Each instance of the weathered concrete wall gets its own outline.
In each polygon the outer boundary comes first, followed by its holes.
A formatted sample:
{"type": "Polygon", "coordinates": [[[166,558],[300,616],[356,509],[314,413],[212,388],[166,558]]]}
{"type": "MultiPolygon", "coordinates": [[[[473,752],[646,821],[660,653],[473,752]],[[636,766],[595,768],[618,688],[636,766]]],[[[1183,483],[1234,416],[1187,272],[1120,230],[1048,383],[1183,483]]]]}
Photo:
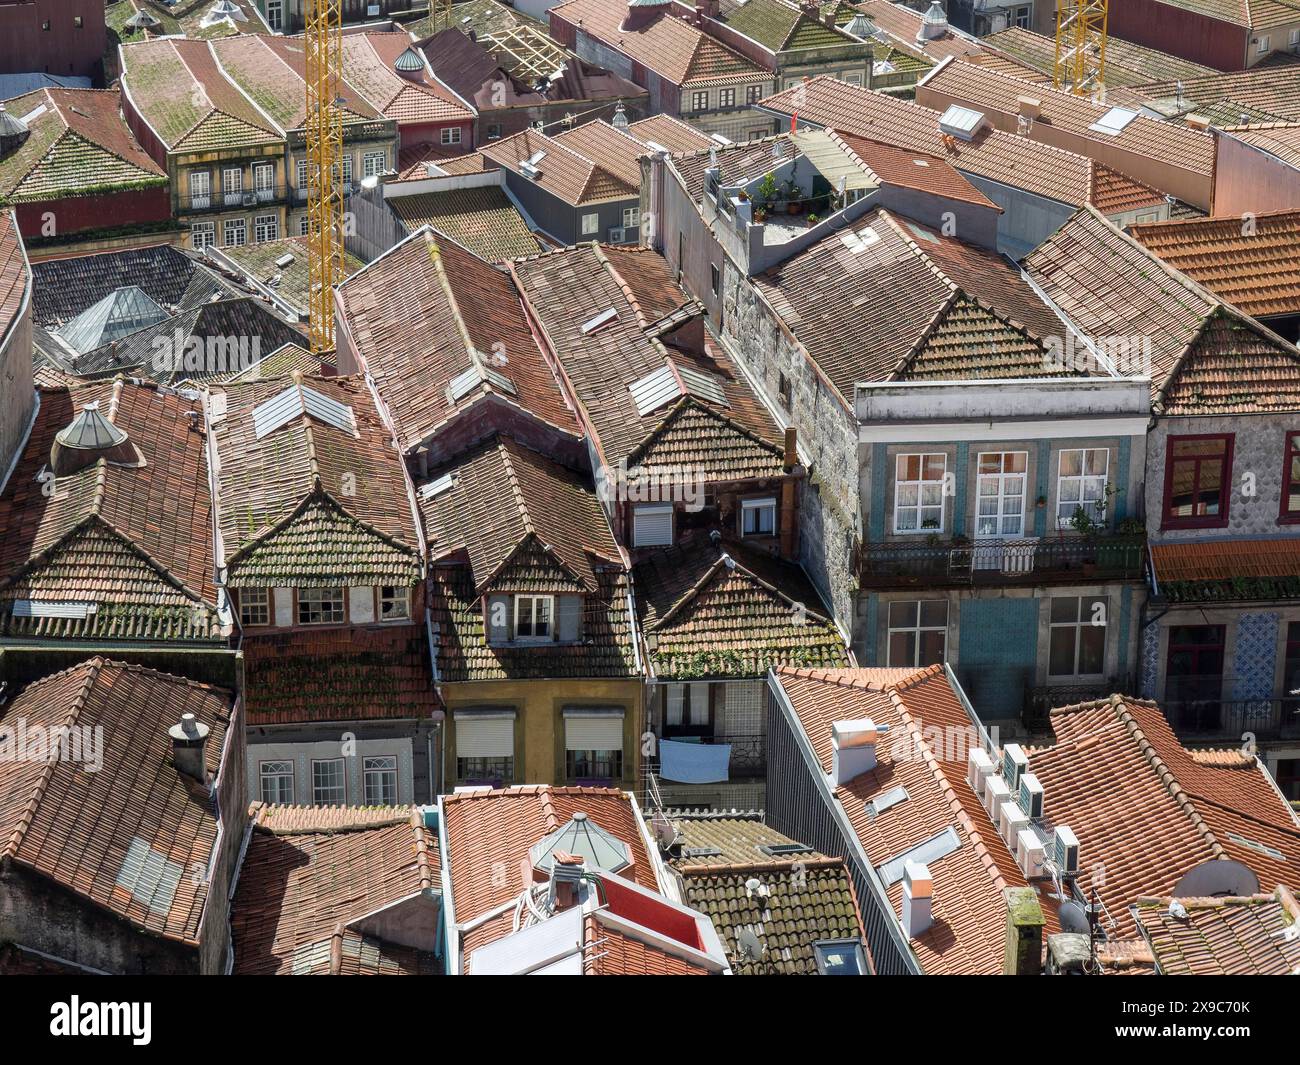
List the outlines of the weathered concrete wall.
{"type": "Polygon", "coordinates": [[[800,450],[811,466],[800,500],[800,561],[845,631],[852,632],[857,582],[854,563],[862,525],[858,505],[858,449],[856,425],[848,406],[788,333],[748,280],[728,264],[723,276],[724,300],[722,338],[732,355],[744,366],[752,383],[761,389],[787,425],[798,427],[800,450]],[[783,402],[780,383],[782,375],[789,381],[790,403],[783,402]]]}
{"type": "Polygon", "coordinates": [[[89,902],[76,897],[60,886],[7,860],[0,862],[0,942],[11,941],[88,967],[122,975],[196,975],[200,971],[199,952],[193,947],[150,936],[89,902]]]}
{"type": "Polygon", "coordinates": [[[1288,432],[1300,431],[1300,414],[1162,418],[1149,435],[1146,486],[1146,519],[1149,537],[1153,542],[1222,539],[1237,537],[1300,536],[1300,525],[1279,524],[1285,436],[1288,432]],[[1163,528],[1164,495],[1169,436],[1234,433],[1228,520],[1225,526],[1214,528],[1163,528]]]}

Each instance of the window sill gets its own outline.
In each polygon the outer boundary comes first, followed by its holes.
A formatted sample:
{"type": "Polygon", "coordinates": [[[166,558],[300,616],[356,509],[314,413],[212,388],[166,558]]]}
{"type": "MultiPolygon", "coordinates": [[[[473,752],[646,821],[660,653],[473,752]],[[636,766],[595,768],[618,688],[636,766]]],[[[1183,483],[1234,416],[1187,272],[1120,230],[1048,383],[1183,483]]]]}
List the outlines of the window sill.
{"type": "Polygon", "coordinates": [[[1182,519],[1165,516],[1161,522],[1161,531],[1188,529],[1212,529],[1227,528],[1229,524],[1229,517],[1207,519],[1201,518],[1182,519]]]}

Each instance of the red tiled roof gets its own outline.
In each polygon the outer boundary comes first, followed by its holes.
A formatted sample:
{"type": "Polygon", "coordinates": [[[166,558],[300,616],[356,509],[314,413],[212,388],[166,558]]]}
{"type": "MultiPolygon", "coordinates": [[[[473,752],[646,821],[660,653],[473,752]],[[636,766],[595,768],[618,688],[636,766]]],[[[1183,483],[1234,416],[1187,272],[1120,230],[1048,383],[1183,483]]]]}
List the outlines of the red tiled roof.
{"type": "Polygon", "coordinates": [[[573,396],[595,432],[604,461],[614,468],[625,458],[631,465],[688,467],[706,481],[781,475],[783,450],[777,428],[725,353],[713,346],[703,334],[699,307],[677,286],[662,257],[650,250],[585,245],[517,261],[511,269],[530,309],[542,328],[573,396]],[[686,396],[640,416],[628,386],[665,367],[669,355],[673,360],[717,379],[728,403],[724,406],[686,396]],[[613,308],[616,316],[584,334],[583,325],[613,308]],[[659,337],[671,334],[679,338],[670,350],[659,337]]]}
{"type": "Polygon", "coordinates": [[[1265,577],[1282,577],[1300,573],[1300,538],[1285,539],[1216,541],[1210,542],[1179,542],[1152,544],[1150,548],[1157,581],[1161,583],[1179,581],[1228,581],[1238,578],[1265,577]]]}
{"type": "Polygon", "coordinates": [[[1255,215],[1249,225],[1238,218],[1210,218],[1144,224],[1128,227],[1130,235],[1166,262],[1244,312],[1256,317],[1300,314],[1300,210],[1255,215]]]}
{"type": "Polygon", "coordinates": [[[1002,209],[990,200],[961,175],[950,163],[934,154],[906,150],[897,146],[847,133],[837,135],[870,170],[885,183],[915,189],[938,196],[990,208],[1001,213],[1002,209]]]}
{"type": "MultiPolygon", "coordinates": [[[[984,129],[969,142],[957,140],[944,144],[939,126],[940,112],[882,93],[821,76],[762,100],[763,108],[790,116],[797,112],[799,120],[897,146],[906,150],[935,154],[949,161],[958,171],[1025,190],[1072,206],[1084,206],[1098,196],[1092,159],[992,128],[984,129]]],[[[1118,177],[1108,179],[1104,193],[1113,196],[1118,177]]],[[[1136,189],[1147,188],[1133,181],[1136,189]]]]}
{"type": "Polygon", "coordinates": [[[588,975],[609,976],[639,975],[650,976],[678,976],[711,975],[711,971],[683,958],[660,949],[642,940],[631,937],[618,928],[601,922],[597,913],[585,917],[584,930],[584,973],[588,975]]]}
{"type": "Polygon", "coordinates": [[[597,120],[583,124],[556,134],[553,139],[602,167],[633,188],[640,188],[641,174],[638,158],[648,151],[643,142],[629,132],[621,131],[609,123],[597,120]]]}
{"type": "MultiPolygon", "coordinates": [[[[1005,942],[1005,887],[1026,885],[1024,879],[966,781],[965,751],[954,752],[961,762],[944,760],[950,752],[932,750],[927,736],[936,728],[977,743],[975,729],[939,665],[901,675],[897,671],[776,669],[776,676],[824,772],[832,769],[832,725],[836,720],[868,718],[891,729],[890,739],[877,745],[877,767],[832,790],[871,862],[878,867],[949,827],[958,834],[959,846],[945,856],[927,863],[934,878],[933,927],[910,943],[924,972],[934,974],[994,974],[1002,971],[1005,942]],[[872,817],[865,806],[875,795],[904,786],[909,798],[872,817]]],[[[895,915],[901,914],[902,880],[886,888],[895,915]]]]}
{"type": "Polygon", "coordinates": [[[399,56],[412,47],[411,37],[406,32],[350,33],[342,37],[343,57],[347,76],[382,114],[401,123],[416,123],[472,121],[474,112],[452,90],[426,71],[421,71],[418,79],[412,79],[397,73],[394,65],[399,56]]]}
{"type": "Polygon", "coordinates": [[[372,376],[405,451],[417,446],[454,417],[485,397],[513,406],[550,425],[577,436],[577,424],[536,341],[509,274],[473,255],[451,240],[422,229],[343,283],[338,290],[340,317],[366,372],[372,376]],[[452,379],[477,363],[494,370],[513,382],[514,392],[497,387],[488,378],[454,402],[446,392],[452,379]]]}
{"type": "Polygon", "coordinates": [[[1273,893],[1239,897],[1193,898],[1145,898],[1138,900],[1134,913],[1162,975],[1294,975],[1300,971],[1300,938],[1294,934],[1294,926],[1300,922],[1300,909],[1292,892],[1280,885],[1273,893]]]}
{"type": "Polygon", "coordinates": [[[918,32],[921,28],[923,13],[891,0],[861,0],[851,6],[865,12],[878,27],[907,47],[909,51],[915,51],[937,60],[952,56],[976,55],[981,51],[981,44],[969,36],[949,30],[942,37],[923,41],[918,40],[918,32]]]}
{"type": "Polygon", "coordinates": [[[231,692],[135,665],[95,658],[30,684],[0,711],[0,731],[10,733],[13,744],[41,729],[72,728],[102,731],[101,768],[94,772],[69,757],[0,759],[0,861],[10,859],[152,935],[197,947],[208,882],[190,872],[208,867],[219,827],[209,789],[179,772],[173,765],[167,728],[189,712],[211,730],[203,753],[208,774],[218,773],[233,703],[231,692]]]}
{"type": "Polygon", "coordinates": [[[181,395],[118,378],[71,389],[42,390],[40,413],[0,503],[0,589],[4,628],[9,634],[41,637],[82,636],[115,639],[211,639],[220,637],[213,569],[212,521],[204,433],[193,428],[199,405],[181,395]],[[142,462],[127,465],[105,458],[51,483],[36,480],[39,472],[48,467],[56,434],[74,421],[81,407],[97,402],[102,415],[124,432],[142,462]],[[11,616],[12,601],[22,599],[99,604],[86,618],[18,618],[11,616]]]}
{"type": "Polygon", "coordinates": [[[230,914],[236,975],[303,974],[432,974],[441,970],[431,954],[379,940],[354,928],[362,918],[439,886],[439,848],[416,808],[284,807],[254,805],[254,825],[230,914]]]}
{"type": "Polygon", "coordinates": [[[586,156],[576,145],[584,140],[568,143],[528,128],[512,136],[483,145],[479,154],[521,175],[522,165],[530,159],[544,155],[537,164],[538,174],[528,178],[534,184],[572,206],[636,198],[639,186],[639,170],[633,179],[623,153],[611,159],[607,150],[602,153],[606,158],[599,163],[586,156]]]}
{"type": "Polygon", "coordinates": [[[1228,131],[1234,138],[1268,153],[1295,168],[1300,168],[1300,122],[1255,125],[1248,128],[1232,129],[1228,131]]]}
{"type": "MultiPolygon", "coordinates": [[[[630,795],[617,789],[529,785],[505,789],[468,791],[442,796],[443,824],[455,921],[461,929],[520,895],[533,881],[521,872],[528,863],[528,848],[568,822],[576,812],[584,812],[594,824],[618,838],[630,849],[633,864],[618,875],[653,891],[662,891],[655,865],[644,839],[644,830],[630,795]]],[[[491,920],[461,934],[466,962],[472,951],[511,933],[511,914],[506,912],[503,919],[491,920]]]]}
{"type": "Polygon", "coordinates": [[[772,78],[770,74],[670,11],[668,6],[631,30],[622,28],[629,12],[626,5],[605,0],[569,0],[550,9],[548,15],[570,24],[654,72],[669,82],[679,85],[705,79],[759,80],[772,78]]]}
{"type": "Polygon", "coordinates": [[[666,148],[673,153],[703,149],[717,143],[710,137],[679,119],[665,114],[651,116],[629,124],[629,130],[636,138],[644,143],[653,142],[666,148]]]}

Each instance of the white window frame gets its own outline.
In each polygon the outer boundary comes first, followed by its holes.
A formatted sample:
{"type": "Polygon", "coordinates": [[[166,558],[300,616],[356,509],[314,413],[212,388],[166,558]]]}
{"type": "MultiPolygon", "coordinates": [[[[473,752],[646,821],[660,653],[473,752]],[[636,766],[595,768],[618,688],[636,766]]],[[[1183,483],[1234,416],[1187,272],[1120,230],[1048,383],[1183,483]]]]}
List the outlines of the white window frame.
{"type": "Polygon", "coordinates": [[[1025,534],[1026,499],[1028,491],[1028,451],[1023,451],[977,452],[976,459],[976,477],[975,510],[973,525],[976,539],[1021,539],[1025,534]],[[1001,456],[1003,466],[1007,455],[1024,455],[1024,470],[1018,473],[1001,471],[997,473],[981,473],[980,469],[986,456],[996,456],[1001,456]],[[1015,494],[1010,494],[1005,491],[1010,478],[1018,478],[1020,482],[1018,528],[1015,532],[1003,532],[1004,519],[1016,515],[1006,510],[1007,501],[1015,498],[1015,494]],[[988,516],[979,514],[979,502],[984,498],[998,499],[998,512],[996,516],[997,531],[991,534],[980,531],[980,519],[988,516]],[[986,496],[981,492],[981,485],[987,482],[996,482],[997,494],[986,496]]]}
{"type": "Polygon", "coordinates": [[[942,533],[946,522],[947,452],[905,452],[895,455],[894,486],[893,531],[897,535],[932,534],[942,533]],[[923,489],[937,485],[939,493],[939,523],[937,527],[924,527],[924,511],[933,510],[936,504],[923,502],[923,489]],[[942,458],[943,470],[938,482],[925,476],[929,458],[942,458]],[[901,476],[904,462],[913,458],[919,459],[919,479],[913,480],[901,476]],[[915,511],[917,524],[915,528],[901,528],[899,518],[904,510],[915,511]],[[916,488],[916,503],[901,503],[903,489],[910,487],[916,488]]]}
{"type": "Polygon", "coordinates": [[[273,163],[254,163],[252,167],[252,174],[253,190],[259,202],[268,202],[274,199],[275,189],[275,167],[273,163]]]}
{"type": "Polygon", "coordinates": [[[309,191],[308,160],[299,158],[296,162],[296,186],[299,192],[299,198],[307,198],[309,191]]]}
{"type": "Polygon", "coordinates": [[[396,755],[375,755],[362,757],[362,771],[364,803],[369,806],[397,805],[399,794],[399,780],[398,759],[396,755]],[[391,780],[391,802],[384,797],[383,792],[389,790],[388,784],[391,780]],[[380,792],[378,796],[372,794],[372,777],[380,792]]]}
{"type": "MultiPolygon", "coordinates": [[[[347,607],[345,590],[340,586],[316,588],[298,588],[295,616],[299,625],[311,627],[343,623],[347,618],[347,607]],[[327,601],[325,593],[337,592],[338,617],[314,621],[303,620],[303,612],[304,593],[308,594],[308,601],[322,603],[335,601],[335,596],[329,596],[327,601]]],[[[335,613],[331,608],[330,614],[335,613]]]]}
{"type": "Polygon", "coordinates": [[[302,236],[306,236],[310,234],[310,214],[303,214],[299,220],[299,234],[302,236]]]}
{"type": "Polygon", "coordinates": [[[584,236],[595,236],[599,234],[600,230],[600,217],[598,212],[584,213],[581,217],[581,234],[584,236]]]}
{"type": "Polygon", "coordinates": [[[1257,40],[1257,48],[1256,50],[1258,55],[1264,55],[1268,53],[1270,47],[1271,41],[1270,35],[1261,35],[1257,40]]]}
{"type": "Polygon", "coordinates": [[[363,153],[362,160],[362,165],[363,178],[376,177],[382,174],[387,169],[387,155],[384,150],[363,153]]]}
{"type": "Polygon", "coordinates": [[[376,616],[381,623],[408,622],[410,618],[410,600],[409,589],[404,586],[378,586],[376,590],[376,616]],[[398,606],[400,603],[400,613],[385,614],[386,606],[398,606]]]}
{"type": "Polygon", "coordinates": [[[841,77],[845,84],[861,87],[863,79],[861,72],[847,72],[841,77]]]}
{"type": "MultiPolygon", "coordinates": [[[[777,535],[777,501],[775,497],[754,498],[741,500],[741,514],[740,531],[742,538],[751,537],[772,537],[777,535]],[[771,511],[771,530],[766,532],[758,528],[752,531],[748,529],[750,515],[759,514],[764,511],[771,511]]],[[[761,520],[757,523],[761,526],[761,520]]]]}
{"type": "Polygon", "coordinates": [[[891,668],[914,668],[920,665],[922,638],[923,633],[942,632],[944,642],[941,660],[947,660],[947,638],[951,612],[950,605],[947,600],[897,600],[885,604],[886,635],[885,654],[887,665],[891,668]],[[911,662],[898,662],[894,660],[892,650],[894,633],[911,634],[913,638],[911,662]],[[945,609],[945,620],[943,626],[922,624],[921,613],[925,603],[943,602],[945,609]],[[891,620],[891,608],[900,605],[914,605],[916,610],[916,624],[897,626],[891,620]]]}
{"type": "MultiPolygon", "coordinates": [[[[1057,465],[1058,473],[1056,495],[1056,526],[1058,530],[1071,528],[1071,522],[1075,509],[1082,505],[1096,502],[1105,498],[1105,490],[1109,476],[1110,448],[1066,448],[1058,452],[1057,465]],[[1099,453],[1105,457],[1105,470],[1099,475],[1087,473],[1089,456],[1099,453]],[[1081,472],[1077,474],[1063,475],[1064,457],[1068,454],[1078,454],[1081,472]],[[1065,500],[1065,487],[1076,483],[1079,489],[1078,498],[1065,500]],[[1093,485],[1099,492],[1095,499],[1086,498],[1085,494],[1089,489],[1090,483],[1099,481],[1100,485],[1093,485]],[[1068,513],[1061,512],[1064,506],[1070,506],[1068,513]]],[[[1084,506],[1092,519],[1097,519],[1096,508],[1084,506]]]]}
{"type": "Polygon", "coordinates": [[[191,244],[194,249],[200,251],[207,247],[216,246],[216,224],[212,221],[192,222],[190,227],[191,239],[191,244]]]}
{"type": "Polygon", "coordinates": [[[223,247],[241,247],[247,245],[247,219],[241,218],[239,219],[228,219],[224,221],[222,229],[223,237],[223,247]]]}
{"type": "Polygon", "coordinates": [[[272,596],[270,588],[239,588],[240,628],[271,626],[274,616],[274,608],[271,600],[272,596]],[[252,607],[260,607],[266,619],[259,621],[250,620],[246,612],[252,607]],[[255,598],[258,592],[262,594],[260,601],[255,598]]]}
{"type": "Polygon", "coordinates": [[[268,26],[272,31],[279,32],[283,30],[283,0],[267,0],[266,7],[266,19],[268,26]]]}
{"type": "Polygon", "coordinates": [[[458,126],[447,126],[440,129],[440,142],[442,146],[457,145],[462,142],[462,129],[458,126]]]}
{"type": "Polygon", "coordinates": [[[211,173],[207,170],[191,170],[188,176],[188,184],[190,195],[190,208],[195,209],[207,209],[212,205],[211,190],[211,173]]]}
{"type": "Polygon", "coordinates": [[[634,230],[640,227],[640,211],[639,207],[627,207],[622,210],[623,229],[627,230],[634,230]]]}
{"type": "Polygon", "coordinates": [[[316,806],[341,805],[347,805],[347,766],[343,757],[324,759],[311,759],[311,771],[312,805],[316,806]],[[339,775],[337,784],[322,785],[318,783],[317,768],[326,766],[336,767],[339,775]],[[319,794],[327,788],[331,792],[336,790],[342,793],[337,801],[322,801],[319,794]]]}
{"type": "Polygon", "coordinates": [[[670,546],[675,541],[676,523],[674,508],[672,503],[651,503],[634,506],[632,514],[633,547],[647,547],[670,546]],[[666,510],[670,515],[668,540],[656,540],[648,542],[642,540],[638,532],[639,524],[637,519],[639,515],[661,514],[666,510]]]}
{"type": "Polygon", "coordinates": [[[522,643],[542,643],[553,642],[556,637],[557,620],[555,610],[555,595],[516,594],[513,598],[514,641],[522,643]],[[529,613],[530,619],[529,625],[534,631],[527,634],[520,634],[520,622],[521,608],[526,601],[531,604],[529,613]],[[544,603],[546,607],[546,633],[539,633],[535,630],[539,627],[537,607],[537,603],[544,603]]]}
{"type": "Polygon", "coordinates": [[[272,214],[255,216],[254,224],[255,242],[260,243],[274,241],[279,239],[279,215],[272,214]]]}
{"type": "Polygon", "coordinates": [[[222,172],[222,184],[223,204],[228,206],[242,204],[243,194],[243,168],[224,168],[222,172]]]}
{"type": "Polygon", "coordinates": [[[259,761],[259,796],[264,803],[271,804],[293,805],[295,801],[296,784],[294,760],[290,759],[268,759],[259,761]],[[267,786],[270,781],[277,781],[274,794],[268,795],[267,786]],[[287,778],[287,799],[283,784],[287,778]]]}
{"type": "Polygon", "coordinates": [[[1080,596],[1057,596],[1049,597],[1047,610],[1049,625],[1047,657],[1047,672],[1049,680],[1068,679],[1088,680],[1106,676],[1106,654],[1109,635],[1109,601],[1106,596],[1094,595],[1080,596]],[[1082,649],[1082,632],[1085,627],[1098,627],[1102,629],[1101,671],[1089,673],[1079,672],[1080,660],[1082,649]],[[1073,658],[1073,671],[1069,673],[1052,673],[1052,638],[1057,630],[1073,630],[1074,651],[1073,658]],[[1057,621],[1052,619],[1052,606],[1058,599],[1076,601],[1076,618],[1072,621],[1057,621]],[[1100,626],[1094,626],[1092,619],[1092,608],[1088,607],[1085,617],[1085,604],[1100,601],[1104,604],[1104,621],[1100,626]]]}
{"type": "Polygon", "coordinates": [[[354,162],[354,157],[352,153],[348,152],[341,156],[341,176],[344,187],[349,187],[353,184],[354,162]]]}

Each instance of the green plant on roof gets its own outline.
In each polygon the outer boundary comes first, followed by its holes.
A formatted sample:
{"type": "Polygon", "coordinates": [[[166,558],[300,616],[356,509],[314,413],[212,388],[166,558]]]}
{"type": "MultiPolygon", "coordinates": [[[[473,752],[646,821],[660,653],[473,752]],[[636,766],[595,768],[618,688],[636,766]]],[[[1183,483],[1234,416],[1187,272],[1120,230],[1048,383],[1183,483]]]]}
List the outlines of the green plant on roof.
{"type": "Polygon", "coordinates": [[[756,192],[758,199],[765,209],[770,209],[772,202],[777,196],[778,187],[773,173],[769,172],[758,185],[756,192]]]}

